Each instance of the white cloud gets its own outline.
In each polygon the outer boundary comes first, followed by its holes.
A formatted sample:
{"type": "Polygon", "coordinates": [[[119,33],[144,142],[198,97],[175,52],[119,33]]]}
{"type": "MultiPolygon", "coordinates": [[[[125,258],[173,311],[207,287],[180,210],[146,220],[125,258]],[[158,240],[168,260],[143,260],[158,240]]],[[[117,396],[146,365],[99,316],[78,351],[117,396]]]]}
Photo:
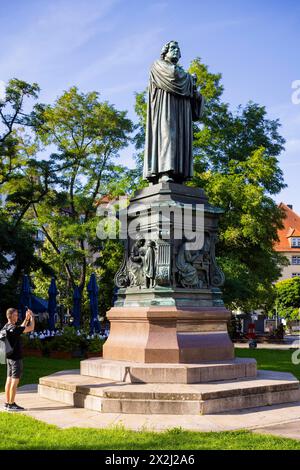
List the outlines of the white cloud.
{"type": "Polygon", "coordinates": [[[293,92],[291,97],[292,101],[293,104],[298,105],[300,104],[300,80],[294,80],[291,86],[294,91],[293,92]]]}
{"type": "MultiPolygon", "coordinates": [[[[145,57],[149,57],[149,54],[152,52],[157,55],[161,47],[159,36],[163,29],[161,28],[155,28],[142,34],[138,33],[130,35],[118,42],[116,46],[109,49],[105,57],[102,57],[96,60],[77,75],[77,81],[83,82],[91,80],[100,75],[117,66],[119,73],[122,73],[122,66],[127,66],[131,64],[136,65],[143,61],[145,57]]],[[[118,76],[118,80],[122,80],[122,76],[118,76]]]]}
{"type": "Polygon", "coordinates": [[[27,73],[38,75],[42,71],[49,70],[55,64],[63,62],[68,55],[91,39],[97,32],[106,30],[111,26],[107,20],[99,23],[115,5],[120,0],[89,0],[89,2],[73,2],[69,0],[64,0],[58,3],[47,4],[35,21],[25,24],[24,28],[5,37],[6,45],[1,51],[0,68],[3,77],[22,76],[27,73]]]}
{"type": "Polygon", "coordinates": [[[114,95],[120,93],[129,92],[127,91],[137,90],[144,87],[145,89],[145,82],[143,81],[131,81],[133,82],[128,82],[118,85],[110,87],[106,87],[102,88],[101,93],[101,94],[106,96],[109,95],[114,95]]]}
{"type": "Polygon", "coordinates": [[[4,81],[0,80],[0,103],[4,101],[5,101],[5,95],[6,85],[4,81]]]}

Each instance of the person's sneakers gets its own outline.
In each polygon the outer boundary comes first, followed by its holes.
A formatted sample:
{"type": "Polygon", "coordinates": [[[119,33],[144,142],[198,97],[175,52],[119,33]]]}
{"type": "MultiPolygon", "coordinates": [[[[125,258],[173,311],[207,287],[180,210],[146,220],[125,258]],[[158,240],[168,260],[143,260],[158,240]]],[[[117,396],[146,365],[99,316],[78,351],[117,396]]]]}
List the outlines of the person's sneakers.
{"type": "Polygon", "coordinates": [[[11,411],[15,412],[19,411],[23,411],[26,409],[20,406],[15,403],[12,404],[8,404],[7,411],[11,411]]]}
{"type": "Polygon", "coordinates": [[[9,406],[9,404],[8,403],[4,403],[4,406],[3,407],[5,411],[7,411],[9,406]]]}

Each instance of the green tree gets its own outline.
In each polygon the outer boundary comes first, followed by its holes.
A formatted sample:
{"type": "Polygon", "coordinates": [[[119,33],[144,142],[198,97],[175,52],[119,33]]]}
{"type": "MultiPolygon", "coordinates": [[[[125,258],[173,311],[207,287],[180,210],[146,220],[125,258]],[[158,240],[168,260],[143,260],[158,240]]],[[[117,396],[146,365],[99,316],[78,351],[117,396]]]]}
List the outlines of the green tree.
{"type": "MultiPolygon", "coordinates": [[[[56,184],[50,184],[46,197],[31,206],[32,214],[39,228],[44,232],[45,240],[41,251],[42,259],[53,268],[58,277],[59,288],[65,295],[61,296],[66,307],[70,307],[72,303],[72,290],[77,284],[84,293],[83,303],[85,307],[87,300],[85,287],[90,274],[94,270],[102,280],[102,289],[107,308],[110,306],[112,294],[112,275],[107,280],[107,274],[117,268],[121,256],[118,250],[106,252],[107,241],[102,242],[96,238],[96,227],[99,220],[96,216],[97,200],[104,194],[116,195],[123,194],[131,179],[130,171],[115,162],[120,150],[128,144],[133,127],[125,112],[119,111],[107,102],[100,102],[98,93],[80,93],[76,87],[73,87],[56,100],[53,106],[40,104],[36,106],[34,118],[37,135],[42,146],[55,145],[57,151],[50,156],[51,171],[56,175],[56,184]],[[106,257],[107,262],[104,266],[101,260],[106,257]],[[106,278],[107,284],[103,285],[106,278]]],[[[41,292],[46,289],[45,283],[50,281],[35,282],[41,292]]]]}
{"type": "Polygon", "coordinates": [[[27,99],[37,99],[40,87],[35,83],[31,84],[17,79],[11,79],[6,86],[5,95],[5,99],[0,101],[0,121],[1,125],[0,140],[0,153],[1,157],[0,164],[0,187],[9,180],[14,173],[23,166],[26,156],[22,150],[22,141],[18,132],[21,126],[31,126],[31,118],[30,114],[24,112],[24,101],[27,99]]]}
{"type": "Polygon", "coordinates": [[[34,179],[29,177],[28,170],[32,163],[32,157],[35,152],[35,146],[26,134],[25,129],[31,129],[31,114],[25,113],[23,108],[26,100],[37,99],[39,88],[37,84],[29,84],[21,80],[13,79],[7,83],[5,98],[0,104],[0,195],[2,199],[0,206],[0,299],[2,313],[8,307],[15,304],[22,273],[39,268],[45,270],[46,266],[42,263],[36,254],[38,243],[35,236],[36,229],[30,220],[24,220],[28,199],[37,198],[35,191],[31,191],[34,179]],[[27,195],[26,202],[24,198],[25,192],[27,195]]]}
{"type": "MultiPolygon", "coordinates": [[[[221,74],[210,73],[207,67],[198,57],[190,65],[189,72],[197,75],[197,82],[206,101],[205,111],[201,123],[194,123],[194,178],[190,184],[204,189],[211,204],[221,207],[225,211],[220,221],[219,243],[217,247],[218,260],[225,273],[226,281],[224,288],[224,298],[227,305],[234,308],[240,307],[247,311],[256,308],[265,306],[272,295],[272,283],[280,276],[280,267],[286,263],[285,258],[273,251],[273,245],[277,238],[277,230],[281,227],[283,214],[271,197],[276,194],[284,187],[283,176],[277,157],[283,149],[284,140],[279,133],[280,121],[268,119],[265,107],[250,102],[232,112],[228,103],[222,102],[223,86],[221,82],[221,74]]],[[[142,151],[145,137],[146,101],[146,93],[137,93],[135,109],[138,116],[138,123],[135,138],[139,168],[142,168],[142,151]]]]}
{"type": "Polygon", "coordinates": [[[300,278],[296,277],[294,278],[285,280],[277,282],[275,286],[276,290],[276,298],[275,303],[277,310],[278,315],[289,320],[294,320],[299,319],[300,299],[300,278]]]}

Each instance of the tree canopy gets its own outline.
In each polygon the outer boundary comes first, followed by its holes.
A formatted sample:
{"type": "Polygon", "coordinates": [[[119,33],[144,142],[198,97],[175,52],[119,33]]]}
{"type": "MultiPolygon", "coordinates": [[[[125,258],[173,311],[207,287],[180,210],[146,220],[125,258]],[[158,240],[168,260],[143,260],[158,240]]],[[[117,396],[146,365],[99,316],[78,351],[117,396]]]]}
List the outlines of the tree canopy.
{"type": "Polygon", "coordinates": [[[1,305],[4,309],[15,302],[16,294],[22,272],[29,272],[33,269],[41,269],[47,272],[47,267],[36,254],[39,243],[35,236],[36,228],[30,219],[25,220],[24,216],[28,208],[28,201],[39,197],[36,182],[36,171],[34,167],[39,165],[37,162],[33,163],[32,157],[36,151],[36,147],[27,135],[32,126],[31,113],[24,113],[24,104],[28,108],[31,102],[38,97],[39,88],[37,84],[30,84],[17,79],[11,79],[6,87],[5,99],[0,102],[0,194],[2,202],[0,206],[0,291],[1,305]]]}
{"type": "Polygon", "coordinates": [[[111,247],[109,255],[105,243],[96,238],[96,201],[103,194],[123,194],[130,185],[131,178],[129,169],[117,164],[118,151],[128,144],[133,126],[124,111],[119,111],[112,105],[105,101],[100,101],[98,92],[80,93],[76,87],[72,87],[58,98],[53,105],[36,104],[27,119],[26,124],[31,126],[31,132],[28,136],[23,129],[19,129],[18,145],[24,147],[16,152],[17,159],[13,169],[7,177],[3,186],[3,191],[6,195],[5,211],[10,215],[15,228],[23,224],[29,224],[43,235],[38,254],[41,263],[27,268],[32,271],[37,294],[47,296],[49,277],[43,275],[45,266],[49,268],[46,274],[56,275],[62,301],[66,307],[71,307],[73,289],[77,284],[82,291],[84,303],[87,296],[84,290],[89,276],[93,270],[102,278],[103,311],[110,306],[113,289],[112,264],[117,270],[122,250],[117,246],[111,247]],[[42,159],[42,151],[48,155],[42,159]]]}
{"type": "Polygon", "coordinates": [[[276,296],[275,303],[277,310],[278,315],[289,320],[299,320],[300,316],[300,280],[299,276],[294,278],[280,281],[276,283],[276,296]]]}

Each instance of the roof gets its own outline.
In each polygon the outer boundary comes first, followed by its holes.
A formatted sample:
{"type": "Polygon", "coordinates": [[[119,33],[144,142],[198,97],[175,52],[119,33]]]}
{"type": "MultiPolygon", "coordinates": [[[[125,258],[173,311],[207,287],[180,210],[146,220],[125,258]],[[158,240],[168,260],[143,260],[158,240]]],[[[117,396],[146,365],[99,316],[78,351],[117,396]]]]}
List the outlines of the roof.
{"type": "Polygon", "coordinates": [[[102,196],[98,199],[95,202],[95,206],[103,205],[105,204],[109,204],[113,199],[114,201],[114,196],[107,194],[102,196]]]}
{"type": "Polygon", "coordinates": [[[292,248],[290,244],[290,237],[300,237],[300,216],[284,203],[280,203],[279,207],[285,211],[286,217],[283,221],[284,228],[279,230],[278,231],[279,242],[276,242],[274,246],[275,251],[284,252],[289,252],[300,253],[300,248],[292,248]]]}
{"type": "Polygon", "coordinates": [[[300,237],[300,230],[295,228],[290,228],[290,232],[288,236],[288,238],[291,237],[300,237]]]}

